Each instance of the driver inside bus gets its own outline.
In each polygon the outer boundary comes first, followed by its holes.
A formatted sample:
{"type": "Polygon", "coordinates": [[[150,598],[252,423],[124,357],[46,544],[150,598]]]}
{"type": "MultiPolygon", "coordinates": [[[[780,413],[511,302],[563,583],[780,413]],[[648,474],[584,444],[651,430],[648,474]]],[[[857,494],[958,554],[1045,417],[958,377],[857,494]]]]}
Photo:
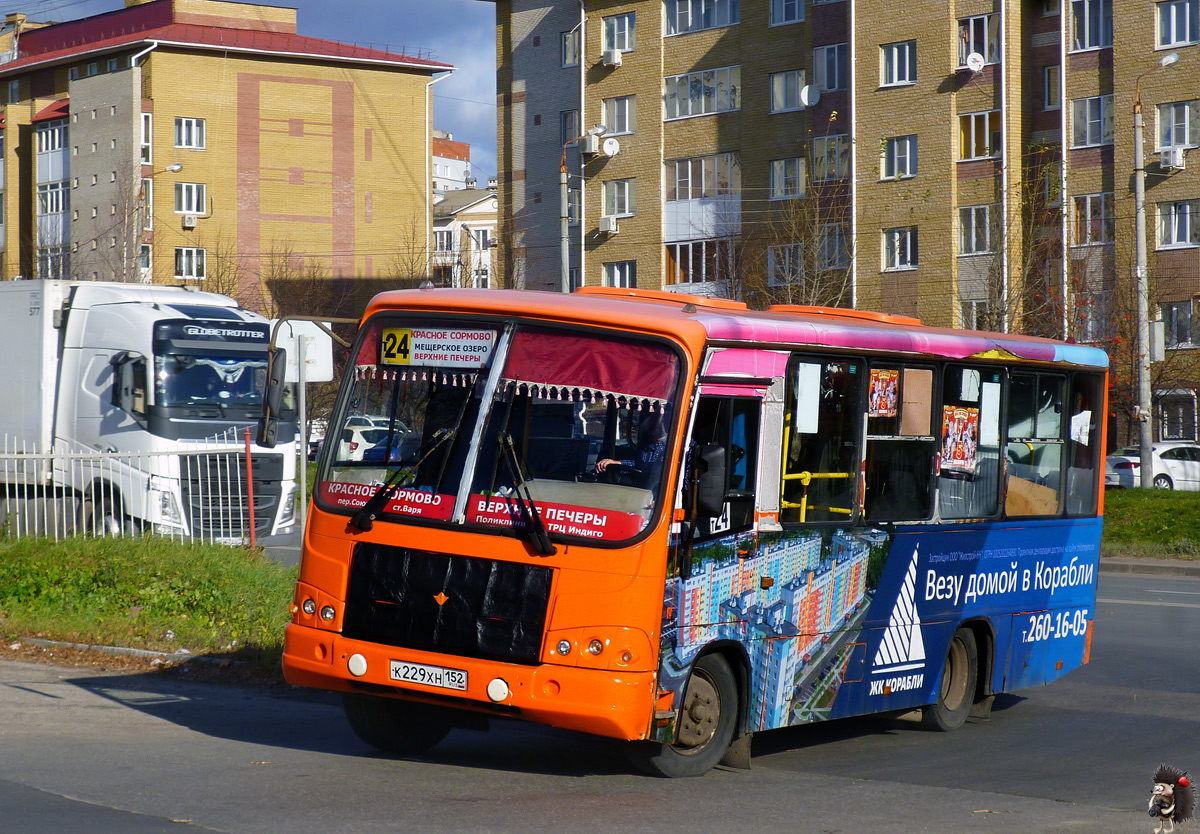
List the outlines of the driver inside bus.
{"type": "Polygon", "coordinates": [[[596,473],[603,473],[613,464],[641,471],[645,483],[650,484],[656,480],[666,453],[668,420],[663,412],[652,412],[643,417],[639,427],[639,441],[634,458],[620,460],[608,458],[597,460],[595,467],[596,473]]]}

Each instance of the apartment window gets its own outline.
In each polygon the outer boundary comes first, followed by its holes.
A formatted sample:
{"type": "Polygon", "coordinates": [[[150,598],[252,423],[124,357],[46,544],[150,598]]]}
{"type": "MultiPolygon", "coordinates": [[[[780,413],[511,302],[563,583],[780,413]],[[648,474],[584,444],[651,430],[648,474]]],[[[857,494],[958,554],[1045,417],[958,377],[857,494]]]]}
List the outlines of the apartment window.
{"type": "Polygon", "coordinates": [[[1097,49],[1112,46],[1113,38],[1113,11],[1112,0],[1072,0],[1071,5],[1073,40],[1073,50],[1097,49]]]}
{"type": "Polygon", "coordinates": [[[918,232],[917,227],[903,227],[883,230],[883,244],[884,252],[883,267],[885,271],[915,269],[918,265],[918,232]]]}
{"type": "Polygon", "coordinates": [[[139,248],[138,261],[138,267],[142,270],[143,282],[149,283],[152,266],[152,247],[148,244],[141,244],[139,248]]]}
{"type": "Polygon", "coordinates": [[[833,45],[818,47],[813,49],[813,83],[822,92],[845,89],[848,78],[848,57],[847,44],[842,43],[833,45]]]}
{"type": "Polygon", "coordinates": [[[561,34],[561,66],[566,67],[578,66],[580,57],[580,33],[578,28],[576,28],[561,34]]]}
{"type": "Polygon", "coordinates": [[[142,180],[141,196],[142,222],[143,229],[149,230],[153,228],[153,211],[154,207],[153,196],[153,179],[145,176],[142,180]]]}
{"type": "Polygon", "coordinates": [[[106,63],[106,68],[107,72],[116,72],[119,67],[119,59],[115,58],[109,58],[106,63]]]}
{"type": "Polygon", "coordinates": [[[579,276],[579,267],[570,267],[568,273],[570,292],[574,292],[582,286],[579,276]]]}
{"type": "Polygon", "coordinates": [[[802,104],[800,98],[800,90],[804,87],[805,81],[804,69],[774,73],[770,75],[771,100],[770,107],[770,112],[775,113],[793,111],[802,109],[802,104]]]}
{"type": "Polygon", "coordinates": [[[666,270],[665,281],[666,285],[708,282],[726,280],[733,274],[734,257],[732,243],[727,239],[701,240],[666,244],[666,270]]]}
{"type": "Polygon", "coordinates": [[[472,242],[477,251],[483,251],[489,249],[491,239],[490,230],[486,228],[478,228],[470,231],[472,242]]]}
{"type": "Polygon", "coordinates": [[[1158,203],[1159,227],[1159,248],[1194,246],[1200,243],[1200,199],[1158,203]]]}
{"type": "Polygon", "coordinates": [[[8,83],[7,103],[12,104],[18,102],[20,99],[20,80],[13,80],[8,83]]]}
{"type": "Polygon", "coordinates": [[[788,159],[774,160],[770,162],[769,192],[771,200],[782,199],[796,199],[804,196],[805,182],[804,184],[805,161],[802,157],[788,159]]]}
{"type": "Polygon", "coordinates": [[[603,100],[603,123],[607,128],[607,135],[635,133],[635,96],[622,96],[603,100]]]}
{"type": "Polygon", "coordinates": [[[967,66],[967,56],[975,52],[983,57],[986,64],[994,64],[1001,60],[1000,17],[998,12],[959,19],[958,24],[959,31],[958,40],[958,58],[959,66],[967,66]]]}
{"type": "Polygon", "coordinates": [[[560,111],[560,144],[566,145],[575,141],[580,134],[579,115],[579,110],[571,109],[573,110],[560,111]]]}
{"type": "Polygon", "coordinates": [[[885,139],[882,178],[887,179],[897,179],[915,176],[918,172],[917,135],[902,136],[885,139]]]}
{"type": "Polygon", "coordinates": [[[141,148],[141,162],[149,165],[152,161],[152,113],[142,113],[141,148]]]}
{"type": "Polygon", "coordinates": [[[770,25],[779,25],[804,21],[804,0],[771,0],[770,25]]]}
{"type": "Polygon", "coordinates": [[[1192,302],[1188,300],[1160,305],[1164,330],[1164,336],[1165,346],[1170,347],[1190,346],[1194,343],[1192,329],[1192,302]]]}
{"type": "Polygon", "coordinates": [[[1112,144],[1114,133],[1113,108],[1113,95],[1107,95],[1072,100],[1072,147],[1085,147],[1112,144]]]}
{"type": "Polygon", "coordinates": [[[1042,170],[1043,186],[1043,197],[1046,206],[1051,207],[1061,206],[1063,189],[1062,178],[1063,167],[1060,159],[1046,164],[1042,170]]]}
{"type": "Polygon", "coordinates": [[[175,118],[175,147],[194,149],[202,149],[206,148],[205,135],[205,119],[189,118],[175,118]]]}
{"type": "Polygon", "coordinates": [[[881,47],[881,63],[882,75],[881,82],[883,86],[902,85],[908,85],[916,82],[916,44],[915,40],[896,43],[886,44],[881,47]]]}
{"type": "Polygon", "coordinates": [[[623,52],[632,51],[635,47],[635,13],[631,12],[603,18],[603,50],[615,50],[623,52]]]}
{"type": "Polygon", "coordinates": [[[436,230],[433,232],[434,238],[434,252],[446,253],[454,251],[454,240],[455,234],[453,230],[436,230]]]}
{"type": "Polygon", "coordinates": [[[636,181],[632,178],[627,179],[611,180],[604,182],[604,216],[630,216],[636,214],[636,181]]]}
{"type": "Polygon", "coordinates": [[[767,258],[768,286],[776,287],[797,284],[803,279],[803,252],[801,244],[785,244],[768,247],[767,258]]]}
{"type": "Polygon", "coordinates": [[[1183,46],[1200,42],[1200,0],[1170,0],[1170,2],[1158,2],[1158,43],[1159,47],[1183,46]]]}
{"type": "Polygon", "coordinates": [[[664,85],[664,104],[665,118],[669,120],[740,109],[740,66],[700,71],[665,78],[664,85]]]}
{"type": "Polygon", "coordinates": [[[1200,143],[1200,100],[1168,103],[1158,105],[1159,148],[1175,147],[1197,147],[1200,143]]]}
{"type": "Polygon", "coordinates": [[[69,199],[64,181],[40,184],[37,189],[38,203],[38,216],[57,214],[63,214],[69,209],[69,199]]]}
{"type": "Polygon", "coordinates": [[[848,177],[849,165],[849,144],[847,134],[831,135],[813,139],[813,167],[812,178],[814,182],[842,179],[848,177]]]}
{"type": "Polygon", "coordinates": [[[1054,16],[1060,14],[1060,0],[1041,0],[1041,16],[1045,17],[1054,16]]]}
{"type": "Polygon", "coordinates": [[[206,184],[199,183],[177,182],[175,186],[175,212],[185,214],[204,214],[207,202],[206,197],[206,184]]]}
{"type": "Polygon", "coordinates": [[[205,276],[206,250],[202,248],[178,247],[175,250],[175,275],[176,279],[203,280],[205,276]]]}
{"type": "Polygon", "coordinates": [[[1043,67],[1043,110],[1057,110],[1061,108],[1060,87],[1060,66],[1056,64],[1043,67]]]}
{"type": "Polygon", "coordinates": [[[70,81],[78,80],[81,76],[81,72],[79,67],[75,66],[69,68],[68,73],[68,77],[70,81]]]}
{"type": "Polygon", "coordinates": [[[1074,197],[1075,245],[1103,244],[1112,243],[1115,238],[1115,217],[1113,211],[1114,192],[1079,195],[1074,197]]]}
{"type": "Polygon", "coordinates": [[[823,225],[818,239],[817,264],[819,270],[845,268],[849,265],[849,248],[845,225],[837,223],[823,225]]]}
{"type": "Polygon", "coordinates": [[[666,202],[702,199],[741,193],[741,172],[739,158],[735,152],[667,161],[665,165],[666,202]]]}
{"type": "Polygon", "coordinates": [[[960,207],[959,212],[959,254],[964,256],[990,253],[992,249],[991,240],[991,219],[992,207],[987,205],[960,207]]]}
{"type": "Polygon", "coordinates": [[[86,65],[87,75],[89,77],[97,75],[99,71],[98,63],[94,62],[91,62],[86,65]]]}
{"type": "Polygon", "coordinates": [[[581,202],[581,190],[578,188],[570,188],[568,191],[568,223],[575,226],[579,223],[581,202]]]}
{"type": "Polygon", "coordinates": [[[732,25],[739,23],[740,5],[739,0],[665,0],[667,36],[732,25]]]}
{"type": "Polygon", "coordinates": [[[960,125],[960,160],[984,159],[999,156],[1002,144],[1000,127],[1001,123],[999,110],[978,113],[964,114],[959,117],[960,125]]]}
{"type": "Polygon", "coordinates": [[[59,119],[37,126],[36,132],[38,153],[45,153],[62,150],[66,146],[67,124],[66,119],[59,119]]]}
{"type": "Polygon", "coordinates": [[[603,264],[604,286],[622,288],[636,288],[636,261],[623,261],[603,264]]]}

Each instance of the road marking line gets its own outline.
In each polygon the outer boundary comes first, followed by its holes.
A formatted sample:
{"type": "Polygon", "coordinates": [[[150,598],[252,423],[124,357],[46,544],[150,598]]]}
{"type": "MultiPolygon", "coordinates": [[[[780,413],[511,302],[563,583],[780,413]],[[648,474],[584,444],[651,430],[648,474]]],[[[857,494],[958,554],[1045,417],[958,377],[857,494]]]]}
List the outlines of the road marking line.
{"type": "Polygon", "coordinates": [[[1194,603],[1182,603],[1158,601],[1129,600],[1111,599],[1101,599],[1097,598],[1097,603],[1114,604],[1123,604],[1162,607],[1176,607],[1200,609],[1200,604],[1194,603]]]}

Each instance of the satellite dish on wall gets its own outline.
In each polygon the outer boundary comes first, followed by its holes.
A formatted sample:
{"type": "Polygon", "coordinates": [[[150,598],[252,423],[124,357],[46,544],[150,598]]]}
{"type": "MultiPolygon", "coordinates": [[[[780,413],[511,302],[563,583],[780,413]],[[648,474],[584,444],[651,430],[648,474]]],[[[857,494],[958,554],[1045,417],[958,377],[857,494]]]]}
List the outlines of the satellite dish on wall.
{"type": "Polygon", "coordinates": [[[967,57],[965,62],[968,69],[973,73],[978,74],[983,68],[985,61],[983,56],[977,52],[971,52],[967,57]]]}
{"type": "Polygon", "coordinates": [[[814,85],[805,85],[800,91],[800,98],[801,104],[805,107],[811,107],[817,104],[820,99],[820,92],[814,85]]]}
{"type": "Polygon", "coordinates": [[[604,155],[610,157],[617,155],[620,149],[620,146],[618,140],[612,137],[610,137],[603,140],[601,150],[604,155]]]}

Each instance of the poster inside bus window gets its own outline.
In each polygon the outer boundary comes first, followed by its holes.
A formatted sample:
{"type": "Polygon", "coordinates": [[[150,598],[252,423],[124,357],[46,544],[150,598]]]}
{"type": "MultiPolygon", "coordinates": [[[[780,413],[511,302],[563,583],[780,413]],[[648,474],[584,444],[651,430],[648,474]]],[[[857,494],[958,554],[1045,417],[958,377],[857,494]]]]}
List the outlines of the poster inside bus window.
{"type": "Polygon", "coordinates": [[[973,476],[976,468],[979,428],[979,409],[971,407],[944,406],[940,468],[943,475],[973,476]]]}
{"type": "Polygon", "coordinates": [[[899,371],[892,369],[872,369],[870,381],[869,417],[895,417],[897,413],[899,378],[899,371]]]}

